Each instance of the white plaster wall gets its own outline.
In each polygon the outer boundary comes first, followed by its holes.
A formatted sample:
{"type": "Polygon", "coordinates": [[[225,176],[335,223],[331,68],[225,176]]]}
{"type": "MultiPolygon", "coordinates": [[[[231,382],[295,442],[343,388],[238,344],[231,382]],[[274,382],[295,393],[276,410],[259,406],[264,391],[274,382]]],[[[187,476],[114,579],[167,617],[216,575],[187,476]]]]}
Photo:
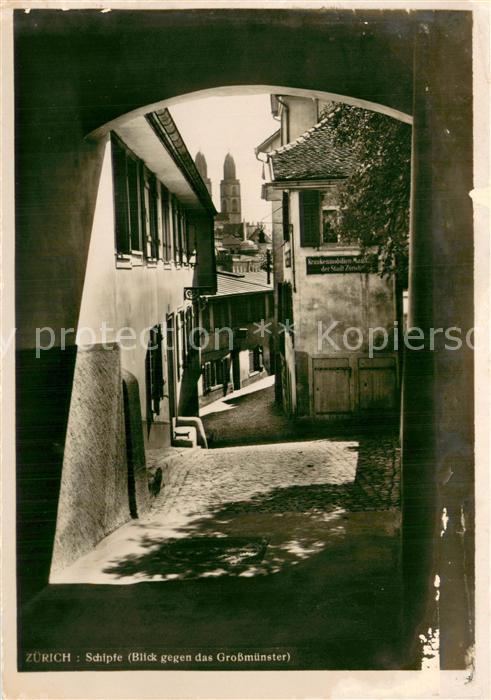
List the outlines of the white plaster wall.
{"type": "Polygon", "coordinates": [[[318,104],[316,99],[310,98],[291,96],[285,96],[281,98],[288,105],[289,141],[293,141],[318,122],[318,104]]]}
{"type": "Polygon", "coordinates": [[[239,354],[240,378],[241,384],[249,378],[249,350],[243,350],[239,354]]]}
{"type": "Polygon", "coordinates": [[[275,285],[282,281],[283,259],[283,227],[282,204],[282,192],[274,190],[271,196],[272,224],[273,272],[275,285]]]}
{"type": "MultiPolygon", "coordinates": [[[[381,327],[393,338],[394,321],[396,320],[396,303],[393,279],[383,279],[376,273],[357,273],[308,275],[306,271],[306,257],[311,256],[330,255],[334,256],[352,253],[353,249],[329,248],[323,245],[320,249],[300,246],[299,196],[297,191],[291,193],[291,214],[293,226],[293,255],[295,262],[295,278],[296,292],[293,297],[295,328],[295,350],[314,354],[331,354],[337,351],[325,340],[320,350],[318,346],[318,329],[321,322],[323,330],[327,330],[332,324],[336,324],[329,335],[340,348],[342,353],[350,352],[344,347],[343,334],[351,327],[359,328],[363,335],[364,343],[359,352],[368,352],[368,332],[370,327],[374,328],[381,327]]],[[[350,333],[347,341],[355,346],[357,338],[356,333],[350,333]]],[[[293,279],[293,271],[285,268],[285,279],[293,279]]]]}
{"type": "MultiPolygon", "coordinates": [[[[121,366],[138,378],[142,415],[146,420],[145,377],[145,357],[149,328],[158,323],[162,324],[162,329],[165,335],[165,318],[168,313],[175,313],[184,308],[183,288],[193,285],[194,268],[188,265],[178,266],[160,261],[155,266],[141,265],[126,269],[116,267],[115,254],[115,237],[111,145],[107,140],[96,205],[80,312],[79,327],[93,330],[80,333],[80,343],[94,342],[99,343],[104,340],[101,324],[106,323],[105,339],[110,342],[119,340],[121,347],[121,366]],[[123,328],[131,328],[136,335],[136,342],[126,332],[122,335],[123,328]]],[[[161,413],[155,421],[168,421],[168,403],[164,400],[161,404],[161,413]]],[[[166,380],[166,358],[164,353],[164,376],[166,380]]]]}
{"type": "MultiPolygon", "coordinates": [[[[115,243],[115,232],[111,154],[110,143],[107,139],[97,197],[89,249],[79,320],[79,328],[91,328],[95,336],[95,342],[102,343],[102,336],[100,331],[101,321],[105,320],[108,325],[114,328],[116,324],[115,285],[116,268],[114,263],[115,243]]],[[[87,341],[91,333],[84,333],[79,337],[82,342],[87,341]]],[[[114,341],[114,334],[107,340],[114,341]]]]}

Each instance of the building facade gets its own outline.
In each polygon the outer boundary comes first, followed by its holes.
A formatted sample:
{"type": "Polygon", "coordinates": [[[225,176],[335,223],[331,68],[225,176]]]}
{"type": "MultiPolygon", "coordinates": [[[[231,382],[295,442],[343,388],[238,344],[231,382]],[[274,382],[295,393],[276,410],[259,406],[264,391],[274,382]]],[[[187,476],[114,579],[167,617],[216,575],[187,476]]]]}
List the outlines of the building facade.
{"type": "Polygon", "coordinates": [[[190,344],[193,328],[199,324],[199,292],[214,293],[216,284],[213,237],[214,208],[209,193],[167,109],[126,122],[106,136],[77,335],[77,350],[62,470],[51,571],[52,581],[58,572],[88,550],[121,523],[144,512],[148,506],[148,481],[145,463],[145,449],[179,444],[181,425],[198,417],[198,384],[201,368],[199,349],[190,344]]]}
{"type": "Polygon", "coordinates": [[[338,241],[334,223],[342,213],[339,209],[339,188],[349,175],[354,164],[350,152],[333,145],[327,116],[289,142],[284,139],[304,126],[309,114],[315,119],[318,107],[313,100],[296,98],[285,105],[280,97],[272,102],[281,107],[281,131],[266,144],[271,180],[263,189],[263,194],[281,213],[274,228],[275,242],[273,247],[276,305],[277,398],[289,414],[334,420],[356,416],[397,415],[399,402],[398,313],[395,280],[380,277],[375,251],[362,252],[358,246],[338,241]]]}
{"type": "Polygon", "coordinates": [[[210,198],[212,195],[212,185],[211,180],[208,176],[208,171],[206,158],[200,150],[195,157],[195,164],[198,171],[202,179],[205,184],[210,195],[210,198]]]}
{"type": "Polygon", "coordinates": [[[223,169],[223,178],[220,183],[221,213],[228,215],[228,222],[231,224],[240,224],[242,221],[241,204],[241,193],[240,182],[236,176],[236,169],[235,162],[232,155],[229,152],[225,157],[223,169]]]}
{"type": "Polygon", "coordinates": [[[203,406],[226,395],[226,394],[244,387],[273,372],[274,358],[271,349],[271,326],[274,314],[272,284],[267,284],[266,273],[238,274],[217,272],[217,295],[205,297],[201,315],[201,322],[205,335],[205,341],[202,347],[201,358],[201,377],[199,387],[200,405],[203,406]]]}

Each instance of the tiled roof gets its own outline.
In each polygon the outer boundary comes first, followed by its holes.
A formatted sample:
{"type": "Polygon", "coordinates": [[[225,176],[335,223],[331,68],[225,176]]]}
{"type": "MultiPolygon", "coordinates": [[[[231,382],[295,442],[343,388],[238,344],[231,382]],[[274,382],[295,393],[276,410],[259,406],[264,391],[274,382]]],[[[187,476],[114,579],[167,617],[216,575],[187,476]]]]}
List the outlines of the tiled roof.
{"type": "Polygon", "coordinates": [[[232,273],[223,273],[217,272],[217,292],[215,296],[225,296],[239,294],[247,294],[257,292],[268,292],[272,291],[272,282],[268,287],[267,282],[266,272],[256,272],[244,273],[240,275],[236,275],[232,273]]]}
{"type": "Polygon", "coordinates": [[[243,273],[245,280],[250,283],[257,284],[261,286],[267,286],[269,290],[273,288],[272,275],[270,275],[270,285],[267,284],[267,275],[266,271],[262,270],[257,272],[249,272],[243,273]]]}
{"type": "Polygon", "coordinates": [[[227,235],[222,238],[222,244],[225,245],[238,245],[242,242],[242,238],[237,236],[227,235]]]}
{"type": "Polygon", "coordinates": [[[348,147],[341,147],[333,144],[332,134],[328,116],[294,141],[279,148],[269,154],[273,164],[274,181],[312,180],[348,177],[354,171],[355,159],[348,147]]]}

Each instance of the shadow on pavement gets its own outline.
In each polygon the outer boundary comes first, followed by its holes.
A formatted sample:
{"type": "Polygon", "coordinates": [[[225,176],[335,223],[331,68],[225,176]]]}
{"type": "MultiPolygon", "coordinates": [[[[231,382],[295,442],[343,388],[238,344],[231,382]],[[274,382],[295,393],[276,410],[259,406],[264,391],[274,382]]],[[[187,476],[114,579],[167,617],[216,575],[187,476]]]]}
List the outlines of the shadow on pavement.
{"type": "MultiPolygon", "coordinates": [[[[394,441],[388,438],[382,441],[361,441],[358,447],[349,448],[359,453],[355,481],[339,484],[327,483],[278,487],[252,496],[244,500],[234,501],[200,514],[178,530],[176,538],[143,537],[139,544],[146,550],[143,554],[132,554],[106,568],[104,572],[122,577],[142,575],[160,580],[225,576],[253,576],[276,573],[285,567],[293,565],[327,547],[333,539],[346,534],[343,525],[343,514],[385,511],[397,508],[399,504],[399,466],[394,441]]],[[[370,531],[370,519],[366,528],[370,531]]]]}
{"type": "MultiPolygon", "coordinates": [[[[198,651],[214,654],[219,650],[262,650],[285,649],[292,655],[288,668],[305,669],[399,669],[400,584],[397,572],[398,540],[381,529],[375,535],[373,529],[368,532],[360,532],[349,548],[343,541],[273,575],[247,578],[230,576],[118,586],[62,585],[49,587],[24,612],[22,623],[24,652],[39,649],[108,650],[153,649],[194,653],[198,651]],[[125,635],[121,635],[123,620],[125,635]]],[[[208,668],[224,668],[212,663],[208,668]]],[[[262,668],[259,663],[247,668],[262,668]]],[[[268,664],[268,668],[285,667],[268,664]]]]}
{"type": "Polygon", "coordinates": [[[186,655],[187,660],[174,664],[123,663],[110,669],[231,669],[252,670],[295,669],[384,670],[405,668],[408,664],[400,657],[401,591],[399,525],[399,491],[396,440],[387,436],[382,439],[359,439],[356,479],[351,483],[280,486],[196,515],[171,540],[145,536],[144,553],[112,562],[110,570],[121,577],[142,573],[148,580],[129,585],[50,585],[21,611],[19,669],[40,670],[27,664],[27,651],[72,650],[73,670],[98,670],[107,666],[84,662],[84,652],[118,650],[126,660],[130,652],[138,649],[186,655]],[[218,661],[218,652],[286,652],[289,662],[250,662],[246,666],[218,661]],[[204,664],[198,660],[203,652],[212,659],[204,664]]]}

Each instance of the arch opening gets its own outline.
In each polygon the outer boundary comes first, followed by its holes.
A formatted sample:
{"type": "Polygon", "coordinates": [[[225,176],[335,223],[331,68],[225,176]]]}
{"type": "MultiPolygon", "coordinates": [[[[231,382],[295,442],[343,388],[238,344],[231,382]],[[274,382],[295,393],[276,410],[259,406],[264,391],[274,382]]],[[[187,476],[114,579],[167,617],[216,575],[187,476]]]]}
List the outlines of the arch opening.
{"type": "Polygon", "coordinates": [[[395,109],[386,105],[365,100],[347,95],[343,95],[321,90],[311,90],[289,86],[267,85],[237,85],[233,86],[219,86],[181,94],[152,103],[144,105],[137,109],[124,114],[102,125],[88,134],[86,138],[97,139],[102,137],[110,131],[144,114],[180,104],[186,102],[214,97],[231,97],[247,95],[274,94],[287,94],[293,96],[345,103],[357,107],[381,113],[400,121],[409,124],[413,123],[412,115],[395,109]]]}

